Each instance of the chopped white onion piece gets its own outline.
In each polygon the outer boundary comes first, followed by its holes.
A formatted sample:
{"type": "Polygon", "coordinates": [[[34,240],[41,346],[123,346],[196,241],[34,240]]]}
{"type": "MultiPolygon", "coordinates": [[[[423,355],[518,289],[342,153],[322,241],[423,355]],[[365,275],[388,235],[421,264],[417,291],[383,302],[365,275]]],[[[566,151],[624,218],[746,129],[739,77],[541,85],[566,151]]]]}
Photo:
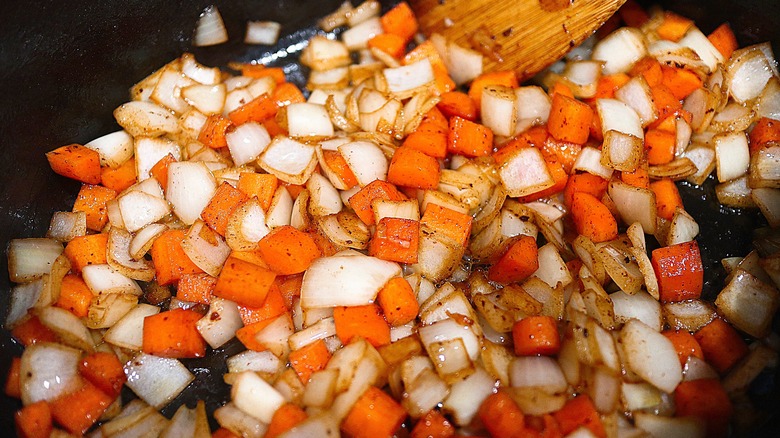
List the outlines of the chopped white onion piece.
{"type": "Polygon", "coordinates": [[[273,174],[283,181],[293,184],[301,184],[305,183],[313,172],[317,164],[315,147],[305,144],[284,136],[278,136],[273,139],[259,159],[259,165],[265,170],[273,174]]]}
{"type": "Polygon", "coordinates": [[[555,182],[550,174],[541,152],[536,148],[521,148],[512,155],[499,169],[499,176],[506,192],[508,196],[517,197],[523,196],[538,192],[552,186],[555,182]]]}
{"type": "Polygon", "coordinates": [[[354,141],[338,146],[338,149],[354,174],[360,186],[364,186],[375,180],[385,180],[387,175],[388,165],[388,161],[381,149],[375,143],[368,141],[354,141]]]}
{"type": "Polygon", "coordinates": [[[496,381],[481,367],[477,367],[475,372],[468,377],[451,385],[449,394],[442,404],[442,409],[452,414],[456,424],[464,426],[471,423],[483,401],[493,393],[496,381]]]}
{"type": "Polygon", "coordinates": [[[199,332],[210,346],[215,349],[220,347],[235,336],[235,332],[243,326],[237,303],[217,297],[212,297],[209,304],[209,310],[207,314],[197,322],[197,328],[199,332]]]}
{"type": "Polygon", "coordinates": [[[608,192],[614,204],[624,223],[631,224],[638,222],[642,227],[645,233],[653,234],[656,229],[656,205],[655,195],[652,190],[635,187],[617,180],[614,180],[609,183],[608,192]]]}
{"type": "Polygon", "coordinates": [[[517,122],[517,116],[516,109],[519,105],[516,104],[516,96],[515,92],[512,88],[503,86],[496,85],[486,87],[483,91],[481,103],[481,120],[484,125],[492,130],[495,135],[507,137],[511,136],[514,132],[517,122]]]}
{"type": "Polygon", "coordinates": [[[143,101],[133,101],[124,104],[115,109],[113,114],[118,124],[127,132],[134,137],[144,136],[148,136],[152,137],[162,135],[166,133],[175,133],[179,132],[179,128],[177,119],[171,111],[161,106],[151,102],[143,101]]]}
{"type": "Polygon", "coordinates": [[[770,331],[770,326],[774,315],[780,305],[780,294],[775,287],[766,284],[744,270],[737,270],[731,277],[730,281],[718,295],[715,304],[718,310],[737,328],[759,339],[768,335],[770,331]]]}
{"type": "Polygon", "coordinates": [[[132,157],[133,153],[133,139],[125,130],[120,130],[100,137],[89,142],[83,145],[98,152],[100,155],[101,166],[105,166],[113,168],[118,167],[132,157]]]}
{"type": "Polygon", "coordinates": [[[250,371],[245,371],[238,375],[231,389],[231,397],[233,404],[244,412],[265,423],[270,423],[273,416],[277,409],[286,401],[279,392],[256,374],[250,371]]]}
{"type": "Polygon", "coordinates": [[[95,344],[89,331],[80,318],[79,318],[69,311],[59,307],[51,306],[47,306],[37,310],[36,314],[43,325],[53,331],[61,342],[66,345],[88,352],[92,352],[95,348],[95,344]]]}
{"type": "Polygon", "coordinates": [[[630,106],[637,114],[640,118],[642,126],[646,126],[655,121],[658,117],[658,111],[655,105],[650,88],[643,76],[640,75],[633,78],[618,89],[615,93],[616,98],[630,106]]]}
{"type": "Polygon", "coordinates": [[[407,65],[394,68],[386,68],[383,72],[386,81],[388,89],[391,93],[403,94],[427,85],[434,81],[433,70],[431,64],[427,57],[421,60],[407,65]]]}
{"type": "Polygon", "coordinates": [[[225,242],[223,237],[209,229],[204,222],[197,220],[190,228],[185,237],[181,242],[181,247],[185,254],[189,257],[192,262],[205,272],[212,276],[217,277],[221,270],[231,251],[230,247],[225,242]]]}
{"type": "Polygon", "coordinates": [[[657,415],[653,413],[635,412],[633,415],[637,428],[653,437],[676,438],[701,438],[705,437],[707,432],[705,423],[700,419],[691,416],[687,417],[672,417],[657,415]]]}
{"type": "Polygon", "coordinates": [[[722,63],[724,60],[723,56],[720,52],[698,28],[692,27],[679,42],[681,46],[690,48],[696,53],[709,69],[709,71],[714,71],[719,63],[722,63]]]}
{"type": "Polygon", "coordinates": [[[510,365],[510,381],[512,387],[527,388],[533,387],[538,388],[545,392],[552,394],[563,392],[566,388],[568,384],[560,367],[555,359],[545,356],[521,356],[515,358],[510,365]]]}
{"type": "Polygon", "coordinates": [[[142,291],[139,285],[132,279],[111,268],[108,264],[101,264],[97,265],[91,265],[85,266],[82,270],[82,276],[85,282],[94,295],[121,293],[128,293],[136,295],[141,295],[142,291]]]}
{"type": "Polygon", "coordinates": [[[626,356],[627,366],[645,380],[667,393],[672,393],[682,379],[682,369],[673,344],[669,339],[651,327],[636,319],[630,319],[619,333],[626,356]]]}
{"type": "Polygon", "coordinates": [[[28,405],[40,401],[52,401],[59,396],[74,390],[82,383],[78,370],[82,352],[76,349],[53,343],[38,343],[27,347],[22,354],[20,365],[20,386],[21,398],[24,405],[28,405]]]}
{"type": "Polygon", "coordinates": [[[743,175],[747,172],[750,160],[747,136],[742,132],[736,132],[732,133],[724,134],[714,136],[716,165],[718,180],[722,182],[734,179],[743,175]]]}
{"type": "Polygon", "coordinates": [[[111,344],[125,349],[140,351],[143,345],[143,332],[144,318],[148,316],[154,315],[160,312],[160,308],[149,304],[141,303],[126,314],[104,334],[103,340],[111,344]]]}
{"type": "Polygon", "coordinates": [[[212,5],[204,9],[200,16],[195,30],[195,34],[193,38],[193,44],[198,47],[217,45],[228,41],[228,34],[220,14],[216,6],[212,5]]]}
{"type": "Polygon", "coordinates": [[[119,211],[126,229],[130,232],[135,232],[146,226],[158,221],[170,213],[170,208],[168,204],[164,199],[139,191],[134,190],[124,194],[117,199],[118,203],[119,211]]]}
{"type": "Polygon", "coordinates": [[[214,417],[220,426],[230,431],[238,436],[249,438],[262,438],[266,433],[268,426],[264,423],[239,409],[230,401],[223,406],[215,410],[214,417]]]}
{"type": "Polygon", "coordinates": [[[341,34],[342,40],[349,50],[353,51],[367,48],[367,41],[377,35],[384,33],[382,25],[378,17],[374,17],[360,23],[341,34]]]}
{"type": "Polygon", "coordinates": [[[308,103],[294,103],[287,106],[287,112],[288,132],[291,137],[328,137],[332,136],[334,132],[333,125],[330,120],[328,113],[323,105],[308,103]]]}
{"type": "Polygon", "coordinates": [[[181,95],[184,100],[202,113],[207,115],[214,114],[218,114],[222,112],[226,97],[226,88],[224,84],[209,85],[205,84],[194,84],[181,89],[181,95]]]}
{"type": "Polygon", "coordinates": [[[633,64],[644,56],[647,52],[645,38],[638,29],[623,27],[612,33],[600,41],[594,46],[591,59],[604,62],[603,67],[603,74],[608,75],[626,72],[633,64]]]}
{"type": "Polygon", "coordinates": [[[30,281],[49,273],[55,260],[57,259],[64,249],[61,243],[53,239],[43,238],[27,238],[25,239],[14,239],[9,243],[7,252],[8,260],[8,268],[10,280],[16,283],[22,283],[30,281]]]}
{"type": "MultiPolygon", "coordinates": [[[[574,170],[584,171],[603,178],[609,180],[613,172],[612,168],[606,166],[602,163],[606,161],[602,154],[609,151],[600,150],[589,146],[587,146],[582,148],[575,161],[573,167],[574,170]]],[[[609,139],[612,134],[605,133],[605,140],[609,139]]]]}
{"type": "Polygon", "coordinates": [[[616,322],[621,323],[625,323],[632,319],[637,319],[657,331],[661,331],[663,325],[663,321],[660,303],[646,292],[640,291],[634,294],[628,294],[622,291],[618,291],[610,294],[614,309],[616,322]]]}
{"type": "Polygon", "coordinates": [[[304,275],[301,291],[301,305],[305,308],[363,305],[373,302],[378,292],[389,279],[400,274],[400,268],[397,264],[361,254],[353,251],[344,251],[330,257],[323,257],[314,261],[304,275]]]}
{"type": "Polygon", "coordinates": [[[281,23],[270,21],[249,21],[247,24],[247,28],[244,42],[247,44],[252,44],[275,45],[278,40],[281,28],[281,23]]]}
{"type": "Polygon", "coordinates": [[[165,224],[153,223],[138,231],[133,238],[128,249],[130,256],[134,259],[138,260],[144,257],[144,256],[151,247],[156,238],[169,228],[165,224]]]}
{"type": "Polygon", "coordinates": [[[192,224],[199,218],[201,213],[213,196],[217,188],[216,181],[208,168],[202,162],[176,162],[170,164],[168,168],[168,182],[166,190],[166,198],[171,204],[176,215],[186,224],[192,224]]]}
{"type": "Polygon", "coordinates": [[[625,103],[615,99],[598,99],[596,105],[602,128],[602,133],[606,134],[609,131],[613,130],[632,135],[640,139],[644,139],[644,132],[640,118],[636,111],[631,107],[625,103]]]}
{"type": "Polygon", "coordinates": [[[127,378],[127,386],[137,395],[156,409],[162,408],[182,392],[194,378],[188,369],[177,359],[164,358],[144,353],[140,353],[124,365],[124,371],[127,378]]]}

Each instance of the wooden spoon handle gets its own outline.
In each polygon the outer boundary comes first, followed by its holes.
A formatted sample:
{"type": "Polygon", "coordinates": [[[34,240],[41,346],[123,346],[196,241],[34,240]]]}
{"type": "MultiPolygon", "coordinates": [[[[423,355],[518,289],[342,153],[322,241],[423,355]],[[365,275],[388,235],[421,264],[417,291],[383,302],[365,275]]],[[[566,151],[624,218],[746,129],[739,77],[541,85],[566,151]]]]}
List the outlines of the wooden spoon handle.
{"type": "Polygon", "coordinates": [[[500,46],[497,51],[502,61],[485,58],[485,71],[514,69],[521,80],[529,78],[562,56],[589,36],[609,18],[626,0],[415,0],[410,3],[419,20],[421,29],[428,36],[435,31],[465,47],[472,47],[470,39],[481,27],[500,46]]]}

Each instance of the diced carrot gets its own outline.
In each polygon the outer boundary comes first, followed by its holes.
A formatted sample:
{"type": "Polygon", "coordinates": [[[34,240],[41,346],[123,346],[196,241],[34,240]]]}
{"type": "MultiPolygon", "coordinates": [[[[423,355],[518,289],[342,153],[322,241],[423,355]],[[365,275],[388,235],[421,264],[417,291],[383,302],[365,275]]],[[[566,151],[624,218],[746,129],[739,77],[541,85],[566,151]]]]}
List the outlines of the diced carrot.
{"type": "Polygon", "coordinates": [[[17,399],[21,398],[21,389],[20,378],[21,360],[19,357],[13,357],[10,363],[4,389],[4,393],[8,396],[17,399]]]}
{"type": "Polygon", "coordinates": [[[669,11],[665,11],[663,20],[656,30],[657,33],[660,38],[676,42],[682,38],[694,24],[692,20],[669,11]]]}
{"type": "Polygon", "coordinates": [[[550,136],[546,138],[541,144],[533,143],[536,147],[540,149],[543,155],[548,162],[554,160],[561,164],[564,170],[567,174],[571,173],[574,164],[582,149],[582,146],[574,143],[566,142],[561,142],[550,136]]]}
{"type": "Polygon", "coordinates": [[[559,425],[562,433],[566,435],[580,427],[585,427],[596,436],[600,438],[606,438],[606,431],[599,415],[589,396],[585,394],[581,394],[567,401],[563,408],[553,414],[559,425]]]}
{"type": "Polygon", "coordinates": [[[256,197],[264,211],[267,211],[271,204],[275,192],[278,186],[278,180],[276,176],[271,174],[264,174],[248,172],[241,172],[239,178],[237,188],[249,197],[256,197]]]}
{"type": "Polygon", "coordinates": [[[406,42],[403,37],[392,33],[386,33],[382,34],[376,35],[367,41],[367,45],[369,49],[377,49],[388,54],[394,58],[399,59],[404,56],[406,44],[406,42]]]}
{"type": "MultiPolygon", "coordinates": [[[[447,135],[435,132],[426,132],[423,130],[418,128],[418,130],[413,132],[405,138],[402,146],[414,149],[424,153],[429,156],[436,158],[444,158],[447,153],[447,135]]],[[[420,128],[424,128],[423,123],[420,128]]]]}
{"type": "Polygon", "coordinates": [[[214,195],[202,212],[201,217],[206,224],[212,229],[224,237],[227,230],[227,224],[230,217],[233,213],[240,205],[248,200],[247,195],[227,182],[223,182],[217,189],[214,195]]]}
{"type": "Polygon", "coordinates": [[[577,233],[586,236],[596,243],[608,241],[617,238],[618,232],[617,221],[605,204],[591,194],[583,192],[576,192],[573,196],[571,207],[571,211],[577,233]]]}
{"type": "Polygon", "coordinates": [[[662,71],[663,77],[662,82],[678,100],[684,99],[694,91],[702,86],[702,81],[696,74],[689,70],[685,69],[666,66],[662,66],[662,71]]]}
{"type": "Polygon", "coordinates": [[[288,308],[279,286],[275,282],[270,288],[262,307],[253,307],[239,306],[238,308],[243,324],[246,325],[276,317],[288,311],[288,308]]]}
{"type": "Polygon", "coordinates": [[[290,310],[293,306],[293,302],[295,298],[300,296],[301,289],[302,285],[303,275],[299,274],[298,275],[294,275],[278,278],[278,286],[281,294],[284,300],[285,306],[290,310]]]}
{"type": "Polygon", "coordinates": [[[658,248],[652,251],[652,264],[658,281],[660,298],[661,302],[673,302],[699,298],[701,294],[703,285],[703,268],[701,256],[698,245],[694,240],[669,246],[658,248]]]}
{"type": "Polygon", "coordinates": [[[11,334],[16,340],[26,347],[37,343],[52,342],[57,342],[59,337],[50,329],[41,323],[37,316],[33,315],[29,315],[25,320],[17,325],[12,329],[11,334]]]}
{"type": "Polygon", "coordinates": [[[575,193],[587,193],[598,199],[601,199],[607,189],[608,181],[599,176],[588,173],[580,173],[569,176],[564,192],[564,202],[566,206],[571,207],[575,193]]]}
{"type": "Polygon", "coordinates": [[[454,244],[458,246],[466,246],[471,232],[472,222],[472,217],[466,214],[458,212],[446,207],[441,206],[437,204],[428,204],[421,220],[421,225],[444,235],[454,244]]]}
{"type": "Polygon", "coordinates": [[[51,413],[55,421],[67,431],[76,435],[82,435],[97,422],[116,397],[110,396],[99,389],[88,381],[84,380],[82,385],[79,389],[59,397],[50,402],[51,413]]]}
{"type": "Polygon", "coordinates": [[[114,353],[96,352],[86,356],[79,365],[79,373],[91,383],[110,396],[114,397],[118,397],[127,379],[124,372],[123,365],[114,353]]]}
{"type": "Polygon", "coordinates": [[[164,232],[155,240],[151,248],[150,252],[156,273],[156,279],[158,283],[163,286],[178,282],[182,275],[187,274],[196,274],[204,272],[198,266],[194,264],[181,248],[181,243],[185,236],[185,230],[179,229],[172,229],[164,232]]]}
{"type": "Polygon", "coordinates": [[[278,85],[287,81],[284,71],[281,67],[268,67],[262,64],[243,64],[241,67],[241,75],[244,76],[253,78],[272,77],[278,85]]]}
{"type": "Polygon", "coordinates": [[[635,63],[631,68],[629,72],[631,77],[643,76],[649,87],[654,87],[662,83],[663,75],[660,63],[656,58],[650,56],[646,56],[635,63]]]}
{"type": "Polygon", "coordinates": [[[70,262],[72,271],[78,273],[85,267],[90,265],[107,264],[107,256],[108,234],[104,233],[98,234],[94,234],[75,237],[65,247],[64,253],[70,262]]]}
{"type": "Polygon", "coordinates": [[[46,156],[50,166],[55,173],[88,184],[101,184],[101,179],[100,156],[98,152],[84,146],[76,144],[64,146],[47,153],[46,156]]]}
{"type": "Polygon", "coordinates": [[[649,16],[642,6],[634,0],[627,0],[618,11],[618,13],[628,27],[639,27],[649,20],[649,16]]]}
{"type": "Polygon", "coordinates": [[[162,357],[177,358],[192,358],[205,356],[206,350],[206,343],[197,328],[196,322],[201,319],[202,315],[194,310],[178,308],[145,317],[143,327],[143,343],[142,352],[162,357]]]}
{"type": "Polygon", "coordinates": [[[263,304],[276,276],[274,272],[249,262],[238,259],[231,255],[226,261],[217,281],[213,294],[220,297],[233,301],[241,305],[251,307],[259,307],[263,304]]]}
{"type": "Polygon", "coordinates": [[[228,429],[223,427],[220,427],[213,432],[211,436],[213,438],[241,438],[241,436],[234,433],[228,429]]]}
{"type": "Polygon", "coordinates": [[[676,185],[671,179],[662,179],[650,183],[649,188],[655,193],[656,201],[657,215],[668,220],[672,219],[677,208],[684,208],[683,202],[676,185]]]}
{"type": "Polygon", "coordinates": [[[101,231],[108,221],[107,210],[106,203],[115,198],[117,194],[114,190],[98,185],[93,185],[83,184],[78,194],[73,206],[73,212],[85,211],[87,228],[96,231],[101,231]]]}
{"type": "Polygon", "coordinates": [[[277,102],[268,94],[264,93],[230,112],[228,116],[231,122],[237,126],[251,121],[260,123],[272,118],[277,114],[278,110],[277,102]]]}
{"type": "MultiPolygon", "coordinates": [[[[661,83],[651,87],[651,94],[658,113],[658,118],[656,123],[659,123],[669,116],[682,109],[682,104],[666,86],[661,83]]],[[[654,129],[654,123],[649,126],[654,129]]]]}
{"type": "Polygon", "coordinates": [[[217,279],[209,274],[203,273],[198,274],[183,274],[179,280],[177,286],[176,297],[181,300],[196,303],[207,305],[209,304],[217,279]]]}
{"type": "Polygon", "coordinates": [[[749,135],[749,140],[750,153],[753,154],[760,150],[769,143],[776,142],[780,142],[780,121],[765,117],[762,117],[756,122],[749,135]]]}
{"type": "Polygon", "coordinates": [[[167,187],[168,177],[168,168],[170,164],[176,162],[175,157],[170,153],[164,157],[157,162],[150,170],[150,174],[159,182],[164,191],[167,187]]]}
{"type": "Polygon", "coordinates": [[[648,129],[645,134],[644,143],[647,155],[648,164],[655,165],[670,163],[675,157],[676,137],[674,134],[658,129],[648,129]]]}
{"type": "Polygon", "coordinates": [[[514,70],[502,70],[483,73],[473,80],[469,89],[468,94],[474,102],[477,109],[481,108],[481,99],[482,93],[485,87],[493,85],[499,85],[513,88],[517,88],[519,85],[517,75],[514,70]]]}
{"type": "Polygon", "coordinates": [[[549,133],[557,140],[574,143],[582,145],[587,141],[590,133],[590,126],[594,113],[592,108],[587,104],[560,94],[554,94],[552,100],[552,104],[547,125],[549,133]]]}
{"type": "Polygon", "coordinates": [[[650,184],[649,175],[647,168],[643,166],[639,166],[633,172],[625,171],[621,172],[621,180],[625,183],[637,187],[641,188],[648,189],[650,184]]]}
{"type": "Polygon", "coordinates": [[[707,425],[707,437],[724,437],[728,435],[728,427],[733,411],[732,403],[722,385],[718,379],[699,379],[681,382],[674,391],[675,413],[677,417],[693,416],[704,420],[707,425]]]}
{"type": "Polygon", "coordinates": [[[338,151],[327,150],[323,150],[323,157],[327,167],[331,169],[346,186],[349,189],[358,185],[357,179],[344,158],[338,151]]]}
{"type": "Polygon", "coordinates": [[[389,395],[375,386],[370,386],[357,400],[341,424],[341,429],[349,436],[356,438],[367,438],[390,437],[394,435],[403,422],[407,415],[405,409],[389,395]]]}
{"type": "Polygon", "coordinates": [[[455,154],[460,154],[469,157],[488,155],[492,152],[493,146],[493,132],[487,127],[478,123],[469,121],[460,117],[455,116],[450,119],[447,146],[449,152],[455,154]]]}
{"type": "Polygon", "coordinates": [[[734,51],[738,48],[738,43],[734,34],[729,24],[727,23],[723,23],[711,33],[708,36],[709,41],[712,43],[725,59],[729,59],[734,51]]]}
{"type": "Polygon", "coordinates": [[[548,90],[548,94],[551,98],[557,95],[561,95],[569,98],[574,99],[573,90],[564,82],[559,80],[554,83],[548,90]]]}
{"type": "Polygon", "coordinates": [[[529,195],[518,198],[518,201],[524,203],[531,202],[554,195],[564,190],[567,184],[569,176],[563,166],[556,159],[550,160],[546,159],[545,161],[549,172],[554,181],[553,185],[545,189],[529,195]]]}
{"type": "Polygon", "coordinates": [[[276,438],[294,427],[308,418],[308,416],[305,411],[296,405],[291,403],[285,403],[277,409],[273,416],[265,433],[264,438],[276,438]]]}
{"type": "Polygon", "coordinates": [[[460,117],[472,121],[476,120],[478,113],[478,109],[473,99],[468,94],[457,91],[452,91],[441,94],[440,101],[437,105],[437,107],[445,117],[450,118],[454,116],[460,117]]]}
{"type": "Polygon", "coordinates": [[[701,347],[695,337],[685,330],[666,330],[661,333],[668,338],[672,343],[682,366],[684,366],[691,355],[703,360],[705,359],[701,347]]]}
{"type": "Polygon", "coordinates": [[[299,349],[290,352],[288,359],[291,367],[294,369],[302,383],[307,384],[312,373],[324,369],[331,357],[331,355],[324,340],[319,339],[299,349]]]}
{"type": "Polygon", "coordinates": [[[455,427],[449,422],[445,416],[441,414],[438,410],[432,409],[416,423],[410,434],[410,438],[449,438],[455,436],[456,432],[455,427]]]}
{"type": "Polygon", "coordinates": [[[515,354],[519,356],[543,355],[548,356],[557,354],[560,349],[560,339],[556,320],[549,316],[541,316],[529,316],[515,322],[512,329],[512,334],[515,354]]]}
{"type": "Polygon", "coordinates": [[[344,345],[348,344],[359,337],[363,338],[375,347],[385,345],[390,343],[390,327],[381,312],[380,307],[376,304],[370,304],[359,306],[340,306],[334,308],[334,321],[337,335],[344,345]]]}
{"type": "Polygon", "coordinates": [[[417,31],[419,26],[415,14],[404,0],[398,4],[383,15],[380,19],[384,32],[396,35],[402,38],[405,43],[410,41],[417,31]]]}
{"type": "Polygon", "coordinates": [[[598,79],[596,93],[592,99],[605,98],[614,98],[616,91],[628,81],[630,77],[624,73],[617,73],[619,74],[605,75],[598,79]]]}
{"type": "Polygon", "coordinates": [[[392,326],[396,326],[405,324],[415,319],[419,310],[419,305],[415,294],[408,281],[401,277],[395,277],[388,281],[379,292],[377,297],[377,301],[384,313],[386,321],[392,326]]]}
{"type": "Polygon", "coordinates": [[[306,102],[305,97],[299,88],[293,83],[286,82],[278,85],[274,90],[271,97],[276,102],[277,106],[286,106],[292,103],[301,103],[306,102]]]}
{"type": "Polygon", "coordinates": [[[387,177],[387,181],[398,186],[405,186],[426,189],[433,189],[438,187],[440,175],[440,169],[438,161],[434,158],[423,153],[413,148],[403,146],[395,150],[394,154],[389,166],[387,177]]]}
{"type": "Polygon", "coordinates": [[[536,240],[530,236],[522,235],[509,245],[507,249],[501,257],[488,269],[488,278],[492,281],[498,282],[506,284],[524,280],[536,271],[539,267],[536,240]]]}
{"type": "Polygon", "coordinates": [[[417,131],[424,130],[422,127],[424,125],[428,127],[433,128],[430,132],[438,132],[446,134],[449,128],[449,124],[448,120],[441,112],[437,107],[433,107],[424,115],[420,126],[417,131]]]}
{"type": "Polygon", "coordinates": [[[123,191],[132,185],[137,181],[137,175],[136,166],[134,158],[131,158],[116,168],[106,167],[102,168],[101,173],[101,179],[100,184],[119,193],[123,191]]]}
{"type": "Polygon", "coordinates": [[[729,370],[736,363],[748,354],[749,350],[747,345],[738,332],[727,322],[719,318],[715,318],[709,323],[698,330],[694,335],[700,346],[707,362],[713,366],[716,370],[722,374],[729,370]]]}
{"type": "Polygon", "coordinates": [[[16,435],[20,438],[49,438],[53,428],[51,410],[48,403],[42,400],[25,406],[16,412],[14,418],[16,430],[16,435]]]}
{"type": "Polygon", "coordinates": [[[198,141],[209,147],[216,149],[226,147],[227,145],[226,135],[228,131],[233,125],[230,119],[218,114],[211,114],[207,119],[198,136],[198,141]]]}
{"type": "Polygon", "coordinates": [[[361,220],[368,225],[373,225],[375,221],[372,205],[374,201],[378,199],[394,201],[398,201],[406,199],[404,195],[393,185],[385,181],[379,180],[375,180],[362,188],[352,196],[348,200],[349,205],[361,220]]]}
{"type": "Polygon", "coordinates": [[[277,122],[275,116],[274,118],[270,118],[263,121],[262,124],[268,132],[270,137],[273,138],[279,135],[287,135],[287,129],[281,125],[277,122]]]}
{"type": "Polygon", "coordinates": [[[312,262],[321,256],[321,252],[310,235],[291,226],[283,226],[275,229],[259,241],[258,249],[263,259],[274,272],[281,275],[288,275],[300,273],[306,270],[312,262]]]}
{"type": "Polygon", "coordinates": [[[387,217],[380,220],[372,237],[369,243],[369,255],[386,260],[410,264],[416,263],[418,258],[419,236],[420,222],[408,219],[387,217]]]}
{"type": "Polygon", "coordinates": [[[285,187],[285,188],[291,196],[293,199],[297,199],[298,195],[305,189],[305,186],[301,185],[293,184],[285,182],[281,182],[280,184],[285,187]]]}
{"type": "Polygon", "coordinates": [[[524,414],[512,398],[506,392],[500,391],[487,397],[480,406],[478,413],[479,418],[492,437],[497,438],[501,437],[512,438],[519,438],[527,436],[525,433],[524,414]]]}

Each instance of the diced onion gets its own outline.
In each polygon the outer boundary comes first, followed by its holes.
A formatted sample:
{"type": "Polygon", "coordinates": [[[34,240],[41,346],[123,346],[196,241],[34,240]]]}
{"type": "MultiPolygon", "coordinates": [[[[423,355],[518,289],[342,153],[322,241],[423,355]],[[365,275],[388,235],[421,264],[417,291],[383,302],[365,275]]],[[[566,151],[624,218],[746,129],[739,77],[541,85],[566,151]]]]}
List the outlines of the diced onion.
{"type": "Polygon", "coordinates": [[[193,44],[199,47],[216,45],[228,41],[228,34],[220,14],[216,6],[212,5],[204,9],[199,18],[193,39],[193,44]]]}
{"type": "Polygon", "coordinates": [[[247,44],[252,44],[275,45],[278,39],[281,28],[281,23],[270,21],[249,21],[247,24],[247,28],[244,42],[247,44]]]}
{"type": "Polygon", "coordinates": [[[124,365],[124,371],[127,378],[127,386],[137,395],[156,409],[162,408],[182,392],[194,378],[188,369],[178,360],[169,358],[164,358],[144,353],[140,353],[124,365]]]}

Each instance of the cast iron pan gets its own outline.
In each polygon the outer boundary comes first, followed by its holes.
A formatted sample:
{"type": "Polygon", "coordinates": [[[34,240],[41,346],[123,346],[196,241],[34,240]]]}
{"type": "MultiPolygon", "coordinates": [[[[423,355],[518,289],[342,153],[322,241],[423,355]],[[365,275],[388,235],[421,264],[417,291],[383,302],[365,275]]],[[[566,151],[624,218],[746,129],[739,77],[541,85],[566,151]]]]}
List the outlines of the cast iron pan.
{"type": "MultiPolygon", "coordinates": [[[[231,36],[230,42],[221,46],[193,50],[199,60],[208,65],[225,66],[228,61],[244,61],[272,57],[276,65],[284,66],[289,78],[303,86],[305,73],[283,49],[312,36],[316,18],[336,9],[341,0],[101,0],[38,1],[6,0],[0,12],[0,244],[4,249],[11,238],[44,236],[53,211],[70,209],[80,185],[50,172],[43,153],[65,144],[85,142],[118,129],[110,113],[128,98],[128,87],[190,48],[190,40],[197,17],[205,7],[214,2],[219,7],[231,36]],[[241,45],[245,20],[275,20],[283,24],[283,35],[277,47],[241,45]]],[[[698,238],[707,271],[705,294],[712,296],[722,287],[724,274],[718,263],[721,257],[745,255],[750,249],[751,230],[764,223],[757,213],[719,207],[710,181],[704,188],[680,184],[686,205],[702,227],[702,235],[698,238]]],[[[759,0],[678,0],[665,6],[694,19],[706,33],[728,20],[743,45],[769,40],[780,51],[780,4],[759,0]]],[[[184,361],[196,376],[196,381],[163,411],[169,417],[183,402],[193,407],[195,400],[204,399],[210,412],[226,401],[229,391],[221,377],[225,371],[224,358],[244,349],[234,341],[207,358],[184,361]]],[[[765,375],[753,391],[760,408],[770,414],[779,411],[780,392],[774,384],[777,375],[765,375]]],[[[11,358],[20,355],[22,350],[5,330],[0,330],[0,380],[4,381],[11,358]]],[[[0,435],[7,436],[13,429],[13,413],[21,406],[18,401],[0,394],[0,435]]],[[[4,254],[0,259],[0,319],[4,320],[9,305],[7,263],[4,254]]],[[[758,432],[769,437],[777,428],[776,414],[758,432]]],[[[383,2],[386,9],[395,0],[383,2]]]]}

